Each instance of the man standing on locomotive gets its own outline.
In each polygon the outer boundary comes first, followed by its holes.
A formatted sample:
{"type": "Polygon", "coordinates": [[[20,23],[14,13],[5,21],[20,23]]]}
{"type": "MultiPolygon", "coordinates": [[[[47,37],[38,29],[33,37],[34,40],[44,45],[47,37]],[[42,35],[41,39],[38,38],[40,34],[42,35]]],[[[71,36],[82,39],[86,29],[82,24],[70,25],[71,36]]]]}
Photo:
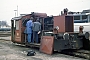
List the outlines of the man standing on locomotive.
{"type": "Polygon", "coordinates": [[[38,19],[34,22],[33,23],[33,42],[32,40],[33,44],[35,40],[36,43],[40,42],[38,40],[38,34],[40,34],[41,30],[41,23],[39,22],[39,18],[36,18],[38,19]]]}
{"type": "Polygon", "coordinates": [[[32,20],[33,22],[33,17],[31,17],[29,21],[27,21],[26,25],[27,35],[27,39],[28,43],[32,43],[31,42],[32,30],[33,23],[32,20]]]}

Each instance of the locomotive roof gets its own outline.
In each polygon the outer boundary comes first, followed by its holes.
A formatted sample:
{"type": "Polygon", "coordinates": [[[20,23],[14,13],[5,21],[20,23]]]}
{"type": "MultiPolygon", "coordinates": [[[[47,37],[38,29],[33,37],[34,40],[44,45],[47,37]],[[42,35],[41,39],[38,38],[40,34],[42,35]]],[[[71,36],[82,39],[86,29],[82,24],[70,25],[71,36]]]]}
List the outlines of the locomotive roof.
{"type": "Polygon", "coordinates": [[[30,15],[32,14],[22,14],[18,17],[15,17],[10,20],[18,20],[25,16],[30,15]]]}
{"type": "Polygon", "coordinates": [[[10,20],[18,20],[22,18],[20,17],[15,17],[10,20]]]}
{"type": "Polygon", "coordinates": [[[47,14],[45,13],[43,13],[31,12],[31,14],[20,14],[20,16],[19,17],[15,17],[10,20],[18,20],[25,16],[30,15],[34,16],[32,15],[36,16],[41,17],[47,17],[47,14]]]}

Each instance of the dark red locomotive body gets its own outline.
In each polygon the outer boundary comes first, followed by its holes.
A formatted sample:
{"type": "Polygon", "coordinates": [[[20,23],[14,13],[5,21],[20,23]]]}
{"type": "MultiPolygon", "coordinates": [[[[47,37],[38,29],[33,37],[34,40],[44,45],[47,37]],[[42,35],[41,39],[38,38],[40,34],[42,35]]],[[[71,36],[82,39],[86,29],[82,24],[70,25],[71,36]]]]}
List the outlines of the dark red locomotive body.
{"type": "Polygon", "coordinates": [[[82,34],[84,33],[81,33],[77,32],[79,33],[74,33],[74,27],[73,16],[66,15],[58,16],[54,16],[50,17],[46,15],[48,14],[44,13],[36,13],[32,12],[31,14],[27,14],[23,16],[17,17],[12,18],[11,23],[12,28],[11,29],[11,34],[12,32],[11,37],[12,42],[17,43],[23,44],[27,45],[37,47],[37,45],[40,49],[40,51],[48,54],[52,54],[53,52],[53,50],[61,51],[67,49],[79,49],[83,48],[88,49],[87,45],[89,45],[89,37],[88,33],[82,34]],[[26,29],[25,25],[28,20],[31,16],[32,17],[34,18],[34,22],[36,18],[40,18],[40,23],[42,24],[42,28],[41,32],[42,31],[41,35],[39,35],[39,37],[40,43],[36,44],[37,43],[31,44],[33,43],[27,44],[27,43],[26,35],[24,33],[25,27],[26,29]]]}

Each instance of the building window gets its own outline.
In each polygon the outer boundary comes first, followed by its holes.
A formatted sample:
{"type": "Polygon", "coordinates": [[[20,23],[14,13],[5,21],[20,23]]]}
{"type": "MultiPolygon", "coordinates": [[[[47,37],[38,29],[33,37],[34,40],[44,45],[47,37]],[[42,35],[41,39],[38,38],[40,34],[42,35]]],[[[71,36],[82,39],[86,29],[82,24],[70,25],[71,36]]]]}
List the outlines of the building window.
{"type": "Polygon", "coordinates": [[[89,16],[89,23],[90,21],[90,14],[89,16]]]}
{"type": "Polygon", "coordinates": [[[82,20],[87,20],[87,15],[82,15],[82,20]]]}
{"type": "Polygon", "coordinates": [[[80,20],[80,16],[74,16],[74,20],[80,20]]]}

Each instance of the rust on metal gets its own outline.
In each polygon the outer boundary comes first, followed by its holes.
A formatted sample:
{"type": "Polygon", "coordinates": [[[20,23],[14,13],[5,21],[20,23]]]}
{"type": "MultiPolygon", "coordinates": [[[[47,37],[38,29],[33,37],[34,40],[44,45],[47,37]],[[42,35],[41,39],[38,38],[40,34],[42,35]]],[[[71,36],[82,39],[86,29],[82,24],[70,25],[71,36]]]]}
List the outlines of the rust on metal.
{"type": "Polygon", "coordinates": [[[53,53],[53,49],[54,37],[52,36],[42,36],[41,42],[40,51],[47,54],[52,54],[53,53]]]}
{"type": "MultiPolygon", "coordinates": [[[[58,33],[65,32],[73,32],[74,30],[73,24],[74,26],[73,21],[73,16],[69,16],[63,15],[61,16],[54,16],[54,27],[58,27],[58,33]]],[[[56,33],[56,31],[53,32],[56,33]]]]}
{"type": "Polygon", "coordinates": [[[17,30],[15,32],[15,42],[19,42],[20,44],[21,41],[20,32],[21,31],[17,30]]]}
{"type": "Polygon", "coordinates": [[[28,15],[22,16],[22,18],[18,19],[19,23],[19,29],[17,30],[15,30],[15,42],[20,43],[21,43],[25,42],[25,38],[24,40],[25,36],[24,31],[26,27],[21,24],[24,22],[21,22],[25,19],[29,19],[31,17],[28,13],[28,15]]]}

